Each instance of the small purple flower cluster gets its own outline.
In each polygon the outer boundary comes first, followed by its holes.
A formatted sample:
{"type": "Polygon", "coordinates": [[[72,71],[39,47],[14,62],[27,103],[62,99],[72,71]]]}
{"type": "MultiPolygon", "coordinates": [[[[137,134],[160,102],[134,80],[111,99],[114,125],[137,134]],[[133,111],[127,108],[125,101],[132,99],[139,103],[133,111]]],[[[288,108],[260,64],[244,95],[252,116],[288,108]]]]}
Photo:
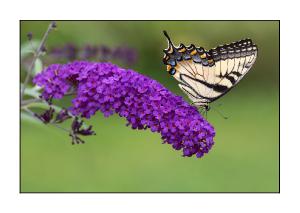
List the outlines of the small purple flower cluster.
{"type": "MultiPolygon", "coordinates": [[[[85,128],[83,126],[83,120],[79,121],[78,117],[74,117],[70,130],[66,130],[72,138],[72,144],[81,144],[85,143],[79,136],[79,135],[84,136],[95,135],[95,133],[92,129],[92,128],[91,124],[89,127],[85,128]]],[[[45,124],[56,124],[61,123],[69,119],[73,117],[69,115],[69,111],[67,109],[63,109],[58,112],[55,119],[55,116],[54,118],[55,109],[51,107],[51,104],[49,109],[40,114],[34,113],[34,116],[39,119],[45,124]]]]}
{"type": "Polygon", "coordinates": [[[92,116],[99,110],[107,117],[115,113],[122,117],[125,117],[133,129],[145,129],[150,128],[152,132],[159,132],[164,143],[171,144],[174,149],[179,150],[183,149],[183,156],[189,156],[196,155],[198,158],[209,152],[214,143],[213,139],[215,135],[214,129],[199,113],[196,107],[190,105],[184,101],[182,97],[175,95],[156,81],[151,79],[132,70],[126,70],[110,63],[82,62],[83,61],[60,65],[55,64],[50,66],[34,78],[34,83],[40,86],[44,87],[42,97],[47,100],[51,98],[61,99],[71,87],[76,89],[76,96],[72,101],[72,105],[69,109],[73,115],[88,118],[92,116]]]}
{"type": "Polygon", "coordinates": [[[133,65],[137,60],[137,53],[135,49],[124,46],[119,46],[115,48],[111,48],[104,45],[86,45],[81,48],[73,44],[69,43],[61,47],[57,47],[51,48],[48,55],[60,60],[63,59],[70,61],[77,59],[90,60],[94,59],[103,61],[114,60],[118,60],[124,63],[128,66],[133,65]]]}

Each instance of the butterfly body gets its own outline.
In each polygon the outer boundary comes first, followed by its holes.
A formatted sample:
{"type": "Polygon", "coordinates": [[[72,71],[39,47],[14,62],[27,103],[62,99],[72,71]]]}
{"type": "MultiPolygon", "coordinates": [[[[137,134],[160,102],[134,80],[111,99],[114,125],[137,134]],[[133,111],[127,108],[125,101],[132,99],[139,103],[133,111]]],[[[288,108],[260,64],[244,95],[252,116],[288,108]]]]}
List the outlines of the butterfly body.
{"type": "Polygon", "coordinates": [[[192,44],[186,47],[183,43],[176,47],[174,46],[168,34],[164,31],[169,43],[168,49],[162,50],[165,54],[162,61],[167,65],[167,70],[179,83],[180,89],[184,91],[196,106],[209,110],[209,104],[223,96],[237,84],[251,68],[255,61],[257,56],[257,46],[252,43],[251,39],[246,39],[228,44],[222,45],[210,50],[206,50],[202,47],[197,47],[192,44]]]}

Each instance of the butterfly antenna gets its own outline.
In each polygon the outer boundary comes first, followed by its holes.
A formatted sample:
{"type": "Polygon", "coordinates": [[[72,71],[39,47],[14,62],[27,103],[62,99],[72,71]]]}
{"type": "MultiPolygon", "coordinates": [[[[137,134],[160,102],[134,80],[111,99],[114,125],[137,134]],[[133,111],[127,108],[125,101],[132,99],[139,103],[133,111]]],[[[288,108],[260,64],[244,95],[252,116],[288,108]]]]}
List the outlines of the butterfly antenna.
{"type": "Polygon", "coordinates": [[[174,49],[174,46],[168,34],[164,29],[163,32],[167,39],[169,43],[169,45],[171,45],[174,49]]]}
{"type": "Polygon", "coordinates": [[[222,111],[220,111],[214,107],[211,107],[211,109],[212,109],[218,113],[223,119],[227,119],[230,117],[224,116],[224,114],[220,112],[222,111]]]}

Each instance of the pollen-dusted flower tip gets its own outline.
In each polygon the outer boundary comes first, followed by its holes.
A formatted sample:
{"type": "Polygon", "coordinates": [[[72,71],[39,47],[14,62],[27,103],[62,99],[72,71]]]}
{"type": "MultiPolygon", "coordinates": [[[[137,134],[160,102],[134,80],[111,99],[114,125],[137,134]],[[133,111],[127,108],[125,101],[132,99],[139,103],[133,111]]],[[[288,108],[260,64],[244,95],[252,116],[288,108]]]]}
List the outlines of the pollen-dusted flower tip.
{"type": "Polygon", "coordinates": [[[156,81],[151,79],[132,70],[126,70],[110,63],[102,63],[79,61],[63,65],[53,64],[44,70],[34,78],[34,83],[44,88],[42,97],[47,100],[51,98],[60,99],[67,93],[70,88],[75,89],[76,96],[72,101],[72,105],[69,109],[74,116],[81,116],[86,118],[90,118],[99,110],[107,117],[115,113],[121,117],[125,117],[128,123],[132,128],[141,130],[149,128],[153,132],[157,132],[161,134],[163,143],[167,143],[177,150],[183,150],[183,156],[190,156],[195,155],[200,158],[211,149],[214,143],[213,138],[215,134],[214,128],[201,116],[196,107],[190,105],[184,101],[182,97],[175,95],[156,81]]]}

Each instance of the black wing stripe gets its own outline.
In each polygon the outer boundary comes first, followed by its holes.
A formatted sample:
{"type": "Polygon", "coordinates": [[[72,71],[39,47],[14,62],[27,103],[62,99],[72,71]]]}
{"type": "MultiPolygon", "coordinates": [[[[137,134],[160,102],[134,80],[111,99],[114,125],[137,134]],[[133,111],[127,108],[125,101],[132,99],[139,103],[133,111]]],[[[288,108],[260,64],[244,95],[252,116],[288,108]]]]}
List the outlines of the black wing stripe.
{"type": "Polygon", "coordinates": [[[242,74],[236,71],[232,71],[234,72],[230,72],[238,77],[242,76],[242,74]]]}
{"type": "Polygon", "coordinates": [[[183,86],[180,88],[184,90],[184,92],[185,92],[189,95],[196,99],[199,99],[200,98],[198,93],[195,93],[199,96],[197,97],[195,96],[184,88],[185,87],[189,87],[187,88],[193,89],[188,85],[184,85],[186,84],[178,83],[183,86]]]}
{"type": "Polygon", "coordinates": [[[196,99],[205,99],[210,101],[214,99],[207,97],[206,97],[202,95],[200,95],[196,90],[187,83],[183,80],[184,83],[179,82],[181,83],[178,84],[181,85],[190,89],[197,95],[197,97],[192,94],[188,91],[182,87],[183,90],[196,99]]]}
{"type": "Polygon", "coordinates": [[[232,85],[234,85],[236,81],[235,78],[229,75],[227,75],[226,78],[227,79],[230,81],[232,85]]]}
{"type": "Polygon", "coordinates": [[[222,85],[216,84],[211,84],[201,80],[193,78],[185,74],[180,74],[180,78],[185,84],[189,84],[181,77],[183,76],[190,79],[191,80],[195,81],[202,84],[203,85],[204,85],[209,88],[214,89],[215,91],[222,92],[219,90],[221,90],[223,91],[225,89],[229,89],[227,87],[222,85]],[[216,88],[217,88],[216,91],[215,89],[216,88]],[[222,88],[224,89],[222,90],[221,87],[222,88]]]}
{"type": "Polygon", "coordinates": [[[190,89],[199,97],[195,97],[194,95],[192,96],[196,98],[211,99],[208,97],[206,97],[198,93],[190,84],[185,81],[186,80],[181,79],[183,83],[180,82],[179,84],[189,88],[190,89]]]}
{"type": "Polygon", "coordinates": [[[217,86],[216,84],[213,88],[214,91],[223,93],[224,92],[230,88],[231,87],[229,87],[222,85],[217,84],[217,86]]]}
{"type": "Polygon", "coordinates": [[[232,89],[235,85],[231,86],[233,87],[228,88],[225,86],[219,85],[217,87],[216,85],[216,90],[220,90],[218,91],[224,90],[225,87],[226,87],[226,89],[223,93],[218,96],[214,97],[208,97],[201,95],[196,91],[194,90],[192,86],[189,85],[186,81],[182,79],[183,83],[180,82],[179,84],[189,88],[190,89],[196,94],[198,94],[196,95],[200,97],[196,97],[186,90],[187,89],[182,88],[186,93],[197,99],[205,99],[210,101],[208,102],[204,102],[207,103],[212,102],[220,98],[232,89]]]}
{"type": "Polygon", "coordinates": [[[201,95],[192,88],[192,86],[187,83],[182,77],[183,76],[190,79],[191,80],[195,81],[202,84],[203,85],[209,88],[214,90],[214,91],[222,93],[229,89],[228,87],[223,85],[217,84],[211,84],[201,80],[193,78],[189,76],[184,74],[180,74],[180,79],[185,83],[183,84],[189,85],[189,88],[193,89],[194,92],[201,97],[205,98],[212,99],[212,98],[205,97],[201,95]]]}

